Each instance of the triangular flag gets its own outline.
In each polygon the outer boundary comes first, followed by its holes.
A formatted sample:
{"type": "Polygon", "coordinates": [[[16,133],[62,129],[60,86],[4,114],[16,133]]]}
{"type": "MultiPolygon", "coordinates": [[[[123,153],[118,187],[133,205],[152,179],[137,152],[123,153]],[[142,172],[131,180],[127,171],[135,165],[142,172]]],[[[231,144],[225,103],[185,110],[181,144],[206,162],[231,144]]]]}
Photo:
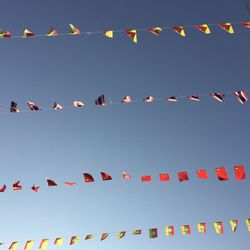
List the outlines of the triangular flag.
{"type": "Polygon", "coordinates": [[[39,246],[39,250],[46,249],[47,249],[49,243],[49,239],[42,239],[39,246]]]}
{"type": "Polygon", "coordinates": [[[223,223],[221,222],[215,222],[213,223],[216,233],[219,234],[223,234],[224,232],[223,223]]]}
{"type": "Polygon", "coordinates": [[[210,95],[216,100],[220,102],[222,102],[225,97],[225,94],[224,93],[220,93],[216,92],[218,93],[211,93],[210,95]]]}
{"type": "Polygon", "coordinates": [[[48,32],[46,35],[49,36],[53,37],[51,36],[57,36],[58,34],[57,30],[56,29],[52,27],[48,32]]]}
{"type": "Polygon", "coordinates": [[[73,24],[69,24],[70,28],[69,34],[75,35],[79,35],[80,33],[80,29],[76,28],[73,24]]]}
{"type": "Polygon", "coordinates": [[[250,22],[242,22],[241,24],[247,28],[250,28],[250,22]]]}
{"type": "Polygon", "coordinates": [[[118,239],[121,239],[125,236],[126,232],[127,231],[120,231],[122,232],[118,232],[118,239]]]}
{"type": "Polygon", "coordinates": [[[177,102],[177,97],[173,96],[165,98],[166,101],[173,102],[177,102]]]}
{"type": "Polygon", "coordinates": [[[9,248],[7,249],[10,250],[16,250],[19,244],[19,242],[12,242],[9,248]]]}
{"type": "Polygon", "coordinates": [[[207,24],[204,24],[200,25],[196,25],[194,26],[205,34],[211,34],[211,32],[207,24]]]}
{"type": "Polygon", "coordinates": [[[197,224],[198,232],[206,234],[206,223],[199,223],[197,224]]]}
{"type": "Polygon", "coordinates": [[[85,183],[86,182],[94,182],[94,178],[92,177],[93,176],[88,173],[83,173],[85,183]]]}
{"type": "Polygon", "coordinates": [[[101,174],[103,181],[107,181],[112,180],[112,178],[109,174],[102,172],[101,173],[101,174]]]}
{"type": "Polygon", "coordinates": [[[57,184],[54,180],[48,179],[46,179],[47,181],[48,186],[57,186],[57,184]]]}
{"type": "Polygon", "coordinates": [[[64,107],[56,102],[54,102],[53,107],[54,110],[62,110],[63,108],[64,107]]]}
{"type": "Polygon", "coordinates": [[[125,30],[125,33],[131,38],[134,43],[137,43],[137,31],[134,29],[130,30],[125,30]]]}
{"type": "Polygon", "coordinates": [[[36,111],[40,110],[39,106],[32,102],[28,101],[27,104],[28,108],[32,111],[36,111]]]}
{"type": "Polygon", "coordinates": [[[20,184],[20,181],[17,181],[17,182],[13,184],[13,189],[14,191],[18,190],[22,190],[22,186],[18,184],[20,184]]]}
{"type": "Polygon", "coordinates": [[[191,229],[189,225],[182,225],[181,227],[181,231],[183,235],[190,235],[191,233],[191,229]]]}
{"type": "Polygon", "coordinates": [[[236,166],[234,167],[234,171],[236,179],[237,180],[244,180],[246,177],[246,175],[244,166],[236,166]]]}
{"type": "Polygon", "coordinates": [[[248,101],[248,97],[246,91],[244,90],[240,91],[236,91],[233,93],[234,95],[241,104],[244,104],[244,102],[248,101]]]}
{"type": "Polygon", "coordinates": [[[102,34],[107,37],[109,38],[113,38],[113,31],[111,30],[104,30],[106,31],[102,31],[102,34]]]}
{"type": "Polygon", "coordinates": [[[132,101],[132,100],[131,96],[126,96],[122,99],[121,103],[128,104],[126,103],[131,103],[132,101]]]}
{"type": "Polygon", "coordinates": [[[186,97],[190,100],[195,101],[197,102],[201,100],[200,99],[198,95],[193,95],[186,97]]]}
{"type": "Polygon", "coordinates": [[[238,223],[238,220],[236,219],[232,220],[230,220],[230,222],[231,228],[233,232],[236,232],[237,227],[238,223]]]}
{"type": "Polygon", "coordinates": [[[58,245],[59,246],[63,245],[64,239],[63,237],[59,237],[61,238],[56,238],[54,242],[54,245],[58,245]]]}
{"type": "Polygon", "coordinates": [[[234,32],[234,30],[231,24],[232,23],[226,23],[222,24],[218,24],[218,26],[228,32],[228,33],[233,34],[234,32]]]}
{"type": "Polygon", "coordinates": [[[29,30],[26,28],[25,28],[23,32],[23,38],[28,38],[34,36],[34,33],[29,30]]]}
{"type": "Polygon", "coordinates": [[[185,37],[185,32],[183,27],[181,26],[175,26],[170,28],[172,28],[172,30],[173,30],[179,34],[180,35],[184,37],[185,37]]]}
{"type": "Polygon", "coordinates": [[[72,236],[70,241],[70,245],[76,245],[79,241],[80,238],[77,236],[72,236]]]}
{"type": "Polygon", "coordinates": [[[221,168],[215,168],[217,178],[221,181],[227,181],[229,179],[225,168],[223,167],[219,167],[221,168]]]}
{"type": "Polygon", "coordinates": [[[166,236],[174,236],[174,226],[172,225],[170,226],[166,226],[165,231],[166,236]]]}
{"type": "Polygon", "coordinates": [[[162,31],[162,28],[160,27],[157,27],[153,28],[148,28],[148,31],[153,34],[159,36],[162,31]]]}
{"type": "Polygon", "coordinates": [[[32,248],[34,244],[34,240],[29,240],[27,241],[26,242],[26,243],[24,247],[24,250],[27,250],[32,248]]]}
{"type": "Polygon", "coordinates": [[[101,240],[102,241],[106,239],[109,235],[111,233],[102,233],[100,241],[101,240]]]}

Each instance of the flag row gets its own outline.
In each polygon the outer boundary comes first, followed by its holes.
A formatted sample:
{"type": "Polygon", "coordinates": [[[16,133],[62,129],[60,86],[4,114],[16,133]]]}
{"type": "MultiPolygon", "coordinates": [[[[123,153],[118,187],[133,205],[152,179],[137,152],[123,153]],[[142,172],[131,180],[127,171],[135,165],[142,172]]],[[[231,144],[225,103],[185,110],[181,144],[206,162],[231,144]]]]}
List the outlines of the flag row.
{"type": "Polygon", "coordinates": [[[69,29],[67,33],[59,33],[55,27],[52,27],[48,32],[41,34],[36,34],[28,28],[24,28],[22,35],[12,35],[11,31],[5,30],[0,30],[0,38],[29,38],[37,36],[38,37],[55,37],[61,35],[88,35],[88,36],[92,35],[101,34],[109,38],[113,38],[115,33],[119,33],[124,32],[134,43],[138,43],[138,31],[147,31],[152,34],[156,36],[160,35],[162,31],[167,30],[171,30],[175,32],[182,37],[186,37],[186,33],[185,29],[192,27],[198,30],[207,35],[212,34],[210,26],[216,26],[222,29],[230,34],[235,34],[234,30],[233,25],[241,25],[247,28],[250,28],[250,22],[248,21],[246,22],[230,22],[215,24],[203,24],[191,25],[169,26],[154,27],[135,29],[122,29],[116,30],[108,29],[100,31],[88,32],[81,32],[79,28],[72,24],[69,24],[69,29]]]}
{"type": "MultiPolygon", "coordinates": [[[[234,173],[236,181],[241,181],[246,179],[246,171],[244,165],[239,165],[234,167],[234,173]]],[[[225,167],[216,167],[215,172],[216,176],[219,181],[228,181],[229,177],[227,171],[225,167]]],[[[205,180],[209,178],[208,173],[206,169],[200,169],[196,170],[196,174],[199,179],[205,180]]],[[[189,175],[187,171],[177,172],[177,179],[181,182],[189,181],[189,175]]],[[[91,183],[95,182],[94,176],[89,173],[83,173],[83,181],[86,183],[91,183]]],[[[170,182],[170,173],[159,173],[159,182],[170,182]]],[[[12,185],[12,190],[16,191],[23,190],[20,179],[12,185]]],[[[113,177],[109,174],[104,172],[100,172],[101,177],[102,181],[111,181],[113,177]]],[[[47,186],[51,187],[55,187],[59,185],[55,180],[50,179],[46,179],[47,186]]],[[[141,182],[152,182],[152,175],[142,175],[141,178],[141,182]]],[[[133,176],[126,172],[122,172],[122,179],[127,180],[131,179],[133,176]]],[[[71,181],[66,181],[62,183],[67,186],[73,186],[78,183],[71,181]]],[[[33,185],[30,189],[37,193],[41,187],[37,185],[33,185]]],[[[0,193],[6,192],[7,186],[5,183],[0,189],[0,193]]]]}
{"type": "MultiPolygon", "coordinates": [[[[116,234],[118,239],[120,240],[128,235],[128,231],[121,231],[117,232],[108,233],[110,232],[103,233],[98,236],[95,234],[88,234],[83,237],[74,235],[70,237],[70,239],[66,242],[64,237],[57,237],[56,239],[52,240],[47,239],[43,239],[38,242],[38,250],[47,249],[50,243],[51,245],[58,246],[68,245],[70,246],[78,244],[81,239],[88,240],[92,240],[96,238],[101,241],[103,241],[108,238],[112,234],[116,234]]],[[[132,230],[131,235],[138,236],[146,233],[150,239],[158,238],[158,228],[152,228],[148,229],[140,229],[132,230]]],[[[216,234],[224,234],[224,223],[221,221],[217,221],[212,223],[214,230],[216,234]]],[[[178,231],[183,235],[191,235],[192,230],[190,225],[181,225],[178,231]]],[[[177,230],[176,226],[170,225],[165,227],[165,236],[174,236],[177,230]]],[[[197,229],[199,233],[206,234],[207,232],[207,223],[203,222],[197,224],[197,229]]],[[[239,223],[238,219],[229,220],[229,224],[232,232],[236,232],[239,223]]],[[[35,240],[27,240],[24,245],[24,250],[32,249],[35,244],[35,240]]],[[[8,250],[14,250],[18,248],[20,244],[19,240],[12,242],[8,248],[8,250]]],[[[247,218],[245,221],[247,229],[250,233],[250,218],[247,218]]],[[[3,246],[4,242],[1,242],[0,244],[3,246]]]]}
{"type": "MultiPolygon", "coordinates": [[[[147,103],[151,103],[157,101],[178,102],[179,99],[183,99],[183,97],[172,96],[163,98],[158,98],[158,99],[152,96],[149,96],[140,100],[133,100],[131,96],[126,96],[121,100],[117,103],[113,103],[110,99],[106,100],[105,95],[101,95],[94,102],[95,106],[102,106],[116,104],[125,104],[142,102],[147,103]]],[[[27,101],[26,105],[29,111],[52,110],[62,110],[62,109],[71,107],[72,108],[81,108],[85,106],[86,106],[85,102],[81,100],[73,100],[72,105],[70,106],[64,107],[64,105],[57,103],[59,102],[54,102],[51,108],[42,109],[40,105],[31,101],[27,101]]],[[[248,102],[248,96],[246,90],[241,90],[239,91],[235,91],[234,90],[233,95],[239,103],[244,104],[247,100],[248,102]]],[[[215,100],[219,102],[223,102],[224,98],[227,97],[225,93],[218,92],[214,92],[207,95],[210,96],[215,100]]],[[[10,106],[10,112],[13,113],[20,113],[22,109],[18,107],[18,103],[14,101],[11,101],[10,106]]],[[[186,97],[186,99],[191,101],[198,102],[201,100],[201,96],[194,94],[196,95],[191,95],[186,97]]],[[[1,104],[1,107],[3,107],[3,104],[1,104]]]]}

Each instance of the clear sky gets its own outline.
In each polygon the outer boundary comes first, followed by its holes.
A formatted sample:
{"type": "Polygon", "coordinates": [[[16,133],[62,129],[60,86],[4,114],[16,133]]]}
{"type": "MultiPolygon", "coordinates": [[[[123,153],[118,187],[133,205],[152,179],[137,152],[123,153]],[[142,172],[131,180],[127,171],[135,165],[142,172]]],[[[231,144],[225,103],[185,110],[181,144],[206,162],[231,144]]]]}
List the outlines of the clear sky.
{"type": "MultiPolygon", "coordinates": [[[[92,105],[96,97],[102,94],[116,102],[126,95],[130,95],[135,99],[141,99],[149,95],[159,97],[249,89],[249,48],[250,30],[236,24],[233,36],[216,27],[211,27],[212,33],[209,37],[192,28],[186,30],[186,39],[169,30],[156,37],[146,32],[138,32],[138,44],[133,44],[125,34],[119,33],[113,40],[100,35],[91,36],[0,40],[1,63],[1,83],[0,100],[3,104],[0,127],[1,134],[0,147],[1,152],[0,163],[1,168],[0,183],[7,185],[9,189],[0,196],[1,241],[7,242],[1,249],[7,249],[11,241],[20,241],[22,250],[25,240],[36,239],[34,250],[38,248],[39,241],[43,238],[53,239],[64,235],[67,244],[59,249],[69,249],[68,243],[72,235],[81,236],[81,241],[71,249],[107,250],[144,249],[226,250],[246,249],[250,242],[244,220],[249,216],[249,179],[238,183],[234,178],[233,165],[244,164],[249,174],[249,103],[241,106],[232,96],[228,96],[222,104],[204,96],[199,104],[185,100],[177,103],[161,103],[107,106],[99,108],[92,105]],[[21,109],[26,110],[25,103],[30,100],[48,108],[56,101],[68,107],[74,98],[83,100],[89,105],[85,109],[15,114],[6,113],[11,100],[16,101],[21,109]],[[149,239],[146,230],[141,237],[130,235],[133,229],[146,228],[159,227],[159,239],[149,239]],[[226,166],[230,177],[229,182],[220,182],[216,179],[214,167],[226,166]],[[76,181],[78,185],[72,188],[61,185],[55,188],[47,188],[45,178],[52,178],[60,184],[65,181],[76,181]],[[99,239],[102,232],[115,232],[126,229],[129,233],[121,240],[114,234],[101,243],[99,239]],[[225,235],[216,235],[211,222],[221,220],[225,223],[225,235]],[[176,177],[176,171],[189,171],[190,182],[179,183],[176,177]],[[209,179],[205,181],[196,179],[195,172],[199,168],[208,169],[209,179]],[[196,227],[197,222],[208,222],[208,235],[198,234],[196,227]],[[176,236],[171,238],[164,235],[165,225],[176,225],[176,236]],[[96,183],[84,184],[82,172],[89,172],[96,178],[96,183]],[[184,224],[191,224],[192,236],[181,236],[180,226],[184,224]],[[99,175],[100,170],[109,173],[114,177],[112,182],[103,183],[99,175]],[[160,183],[157,176],[162,172],[171,173],[171,182],[160,183]],[[229,220],[237,218],[241,221],[235,234],[230,231],[229,220]],[[25,190],[13,192],[10,187],[16,180],[21,180],[25,190]],[[140,175],[152,174],[152,183],[140,183],[140,175]],[[133,180],[123,181],[120,176],[124,170],[133,176],[133,180]],[[96,234],[98,238],[93,241],[83,241],[87,233],[96,234]],[[28,189],[34,184],[41,185],[40,192],[34,193],[28,189]]],[[[123,1],[77,0],[1,1],[1,28],[20,35],[25,26],[36,33],[45,33],[53,26],[63,33],[68,31],[68,24],[73,23],[83,31],[96,31],[106,29],[141,28],[155,26],[246,21],[250,19],[242,1],[230,0],[165,0],[123,1]]],[[[51,244],[48,249],[57,249],[51,244]]]]}

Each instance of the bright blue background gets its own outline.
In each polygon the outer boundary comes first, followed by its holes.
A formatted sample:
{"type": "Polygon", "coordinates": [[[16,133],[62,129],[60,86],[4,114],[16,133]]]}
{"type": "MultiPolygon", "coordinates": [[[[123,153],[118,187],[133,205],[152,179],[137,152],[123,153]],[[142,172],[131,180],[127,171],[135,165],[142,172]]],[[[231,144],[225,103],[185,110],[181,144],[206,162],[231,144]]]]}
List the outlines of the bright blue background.
{"type": "MultiPolygon", "coordinates": [[[[86,109],[16,114],[2,113],[1,118],[0,164],[1,168],[0,183],[8,185],[8,190],[0,196],[1,241],[7,242],[1,249],[7,249],[11,241],[22,241],[21,249],[28,238],[36,240],[35,250],[43,237],[53,240],[64,235],[68,244],[71,235],[82,236],[80,243],[73,249],[151,249],[222,250],[247,249],[250,239],[244,221],[249,215],[249,180],[238,182],[234,179],[233,165],[244,164],[249,174],[249,103],[241,105],[231,95],[222,103],[217,102],[205,96],[199,104],[185,100],[178,103],[161,103],[107,106],[99,108],[89,105],[86,109]],[[131,230],[145,228],[159,227],[159,239],[148,239],[148,231],[141,236],[131,236],[131,230]],[[226,166],[230,177],[229,182],[220,182],[215,178],[214,167],[226,166]],[[72,188],[62,185],[56,188],[46,187],[45,178],[51,178],[60,183],[64,181],[77,181],[78,185],[72,188]],[[118,241],[115,233],[103,242],[98,241],[102,232],[116,232],[120,230],[129,230],[125,238],[118,241]],[[218,220],[225,221],[225,235],[216,235],[211,223],[218,220]],[[210,178],[204,182],[196,178],[195,169],[206,168],[210,178]],[[179,183],[176,177],[177,171],[189,171],[190,182],[179,183]],[[196,227],[197,222],[208,222],[208,235],[198,234],[196,227]],[[82,172],[91,172],[97,181],[92,184],[85,184],[82,179],[82,172]],[[164,237],[165,225],[176,225],[176,237],[164,237]],[[184,224],[192,225],[192,236],[181,236],[180,226],[184,224]],[[160,183],[157,176],[161,172],[171,173],[171,183],[160,183]],[[237,218],[241,221],[236,234],[230,231],[229,220],[237,218]],[[103,183],[99,175],[100,170],[109,173],[113,176],[113,182],[103,183]],[[20,179],[25,190],[13,192],[10,185],[20,179]],[[140,182],[140,175],[152,174],[154,181],[150,184],[140,182]],[[97,233],[99,238],[93,241],[83,241],[87,233],[97,233]],[[134,178],[128,181],[123,181],[120,174],[127,170],[134,178]],[[33,183],[41,186],[40,192],[34,194],[30,189],[33,183]]],[[[10,101],[14,99],[24,111],[26,101],[30,100],[49,108],[55,100],[67,107],[74,98],[83,100],[90,105],[102,93],[116,102],[126,95],[130,95],[135,99],[141,99],[149,95],[157,97],[249,89],[249,45],[250,31],[242,26],[235,25],[235,35],[230,35],[217,27],[212,27],[212,35],[206,36],[194,28],[186,29],[187,37],[183,38],[169,30],[162,32],[160,38],[143,31],[138,34],[138,44],[133,44],[125,34],[119,33],[112,40],[100,35],[91,36],[0,40],[1,64],[1,83],[0,100],[4,104],[3,111],[8,111],[10,101]]],[[[68,32],[68,23],[73,23],[83,31],[96,31],[106,29],[141,28],[155,26],[245,21],[250,19],[242,1],[230,0],[190,0],[100,1],[96,0],[12,1],[1,0],[1,28],[20,35],[25,26],[38,34],[47,32],[54,25],[60,33],[68,32]]],[[[67,244],[61,249],[70,249],[67,244]]],[[[57,249],[51,245],[49,249],[57,249]]]]}

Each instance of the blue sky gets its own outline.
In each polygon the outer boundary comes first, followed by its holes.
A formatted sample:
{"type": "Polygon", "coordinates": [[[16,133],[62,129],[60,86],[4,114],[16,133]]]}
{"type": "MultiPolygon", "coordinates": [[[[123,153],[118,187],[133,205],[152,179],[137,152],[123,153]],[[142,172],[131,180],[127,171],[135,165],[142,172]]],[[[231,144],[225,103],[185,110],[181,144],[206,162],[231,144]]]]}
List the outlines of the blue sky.
{"type": "MultiPolygon", "coordinates": [[[[249,30],[237,24],[233,36],[216,27],[212,27],[212,35],[206,36],[194,28],[187,29],[185,40],[169,30],[156,37],[146,32],[138,32],[138,44],[133,44],[126,35],[121,33],[111,40],[100,35],[90,36],[1,40],[1,85],[0,100],[4,104],[3,111],[7,111],[12,99],[24,110],[26,101],[30,100],[48,108],[55,100],[66,106],[74,99],[83,99],[88,105],[85,109],[15,114],[1,113],[0,165],[1,169],[0,183],[8,185],[9,189],[1,195],[1,241],[7,242],[1,249],[7,249],[11,241],[20,241],[22,250],[25,240],[36,239],[35,250],[42,238],[54,239],[65,235],[67,243],[72,235],[82,236],[80,243],[71,249],[168,249],[204,250],[245,249],[250,242],[244,221],[249,216],[249,179],[238,183],[234,178],[233,165],[244,164],[249,176],[249,116],[249,103],[241,106],[231,95],[221,104],[205,96],[199,104],[184,100],[177,103],[161,103],[107,106],[98,108],[91,105],[98,96],[102,94],[116,102],[126,95],[130,95],[135,99],[141,99],[149,95],[159,97],[249,89],[249,30]],[[118,242],[114,233],[104,242],[97,240],[87,242],[82,239],[88,232],[99,235],[103,232],[115,232],[128,229],[128,235],[118,242]],[[159,227],[159,239],[148,239],[148,231],[140,237],[132,237],[131,230],[139,228],[159,227]],[[51,178],[59,182],[75,180],[79,185],[71,188],[61,185],[56,188],[47,188],[44,178],[51,178]],[[228,182],[218,182],[215,176],[214,167],[226,166],[230,177],[228,182]],[[225,235],[216,235],[211,223],[218,220],[225,221],[225,235]],[[176,171],[189,171],[191,181],[183,183],[177,182],[176,171]],[[194,176],[197,168],[206,168],[210,178],[205,181],[199,180],[194,176]],[[176,237],[164,237],[164,227],[172,224],[176,226],[176,237]],[[195,223],[208,222],[207,236],[198,234],[195,223]],[[92,184],[85,184],[82,179],[82,172],[88,172],[94,175],[96,182],[92,184]],[[171,173],[171,183],[160,183],[157,179],[160,172],[171,173]],[[182,224],[191,224],[192,236],[182,236],[179,229],[182,224]],[[240,219],[238,231],[234,235],[230,230],[229,219],[240,219]],[[113,182],[104,183],[100,180],[99,171],[111,173],[113,182]],[[11,191],[10,186],[20,178],[25,189],[18,192],[11,191]],[[154,180],[150,184],[140,183],[140,175],[151,174],[154,180]],[[125,170],[135,177],[129,181],[123,181],[120,176],[125,170]],[[35,194],[28,189],[34,184],[40,184],[41,191],[35,194]]],[[[246,21],[250,18],[242,1],[225,0],[215,1],[194,0],[144,1],[119,0],[115,1],[72,1],[60,0],[34,2],[25,0],[17,2],[4,0],[1,5],[1,28],[20,35],[25,26],[36,33],[45,33],[53,26],[63,33],[68,31],[68,24],[73,23],[83,31],[94,31],[106,29],[141,28],[155,26],[246,21]]],[[[52,245],[47,249],[56,249],[52,245]]],[[[62,249],[69,249],[67,244],[62,249]]]]}

